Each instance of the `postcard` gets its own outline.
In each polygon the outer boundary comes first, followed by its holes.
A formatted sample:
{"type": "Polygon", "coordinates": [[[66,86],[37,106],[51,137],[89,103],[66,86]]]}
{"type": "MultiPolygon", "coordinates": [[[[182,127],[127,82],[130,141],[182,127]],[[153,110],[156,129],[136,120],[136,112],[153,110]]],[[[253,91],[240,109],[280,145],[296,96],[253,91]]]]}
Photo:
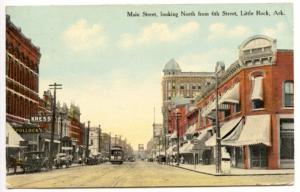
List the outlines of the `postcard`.
{"type": "Polygon", "coordinates": [[[202,4],[88,5],[6,6],[5,57],[5,85],[6,117],[5,130],[6,188],[11,189],[111,188],[206,187],[243,186],[292,186],[294,181],[294,92],[293,4],[288,3],[254,4],[202,4]]]}

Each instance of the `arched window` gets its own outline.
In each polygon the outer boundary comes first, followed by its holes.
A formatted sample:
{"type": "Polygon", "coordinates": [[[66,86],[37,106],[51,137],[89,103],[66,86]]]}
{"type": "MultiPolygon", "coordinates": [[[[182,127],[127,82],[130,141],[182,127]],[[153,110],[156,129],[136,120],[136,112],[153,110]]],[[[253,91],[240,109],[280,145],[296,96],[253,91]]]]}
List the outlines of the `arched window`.
{"type": "Polygon", "coordinates": [[[252,108],[255,109],[264,108],[263,88],[263,76],[254,76],[252,80],[252,96],[251,94],[252,108]]]}
{"type": "Polygon", "coordinates": [[[284,107],[294,107],[294,82],[292,81],[285,81],[283,85],[283,95],[284,107]]]}

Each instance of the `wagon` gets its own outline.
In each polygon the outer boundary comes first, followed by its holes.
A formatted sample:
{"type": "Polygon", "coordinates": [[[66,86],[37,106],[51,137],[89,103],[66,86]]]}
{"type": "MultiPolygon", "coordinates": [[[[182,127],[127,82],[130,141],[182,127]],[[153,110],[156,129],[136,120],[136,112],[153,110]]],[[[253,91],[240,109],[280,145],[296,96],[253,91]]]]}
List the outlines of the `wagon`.
{"type": "Polygon", "coordinates": [[[45,156],[45,152],[37,151],[33,152],[28,152],[24,153],[24,157],[22,165],[24,173],[33,172],[41,171],[44,167],[47,171],[49,162],[48,157],[45,156]]]}

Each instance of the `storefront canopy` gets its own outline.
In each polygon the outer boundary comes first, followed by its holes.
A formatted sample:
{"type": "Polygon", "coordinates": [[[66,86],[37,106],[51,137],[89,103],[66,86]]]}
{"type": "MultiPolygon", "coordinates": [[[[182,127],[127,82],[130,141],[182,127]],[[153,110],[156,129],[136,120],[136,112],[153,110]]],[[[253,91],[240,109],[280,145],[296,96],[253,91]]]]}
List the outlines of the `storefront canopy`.
{"type": "Polygon", "coordinates": [[[219,103],[222,104],[231,103],[238,104],[240,99],[239,87],[239,83],[236,83],[233,87],[225,92],[221,97],[219,103]]]}
{"type": "Polygon", "coordinates": [[[193,145],[190,141],[186,143],[181,147],[180,146],[179,152],[182,154],[193,153],[192,149],[193,150],[194,143],[193,145]]]}
{"type": "Polygon", "coordinates": [[[194,125],[190,125],[187,130],[185,134],[188,135],[193,135],[195,132],[196,128],[196,124],[192,124],[194,125]]]}
{"type": "Polygon", "coordinates": [[[8,139],[7,143],[6,144],[7,147],[20,147],[20,141],[24,141],[24,140],[13,128],[9,123],[6,123],[6,136],[8,139]]]}
{"type": "MultiPolygon", "coordinates": [[[[239,117],[237,118],[236,118],[224,123],[220,128],[220,136],[222,139],[230,132],[235,128],[237,127],[237,126],[240,122],[242,118],[243,117],[239,117]]],[[[210,139],[205,142],[205,145],[208,146],[215,146],[216,144],[216,134],[214,134],[210,139]]]]}
{"type": "Polygon", "coordinates": [[[170,137],[170,139],[176,139],[177,137],[177,131],[174,131],[170,137]]]}
{"type": "Polygon", "coordinates": [[[253,90],[251,98],[253,100],[263,100],[263,77],[259,76],[259,77],[254,78],[254,83],[253,90]]]}
{"type": "Polygon", "coordinates": [[[235,145],[240,146],[245,145],[264,144],[268,146],[271,146],[270,134],[270,115],[266,114],[268,115],[259,115],[247,116],[246,119],[245,124],[239,137],[235,145]]]}

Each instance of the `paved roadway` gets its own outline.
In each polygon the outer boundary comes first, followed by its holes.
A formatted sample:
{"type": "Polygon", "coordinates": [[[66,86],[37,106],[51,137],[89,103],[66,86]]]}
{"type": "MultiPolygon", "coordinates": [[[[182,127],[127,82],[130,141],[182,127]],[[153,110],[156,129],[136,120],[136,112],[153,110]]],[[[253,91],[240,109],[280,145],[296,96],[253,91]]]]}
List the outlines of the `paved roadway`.
{"type": "Polygon", "coordinates": [[[127,162],[121,165],[114,165],[107,163],[99,165],[74,167],[66,169],[61,169],[45,172],[27,174],[13,175],[7,176],[7,188],[50,188],[83,187],[148,187],[171,186],[207,186],[250,185],[268,185],[272,184],[277,185],[284,185],[293,183],[294,177],[293,175],[281,175],[259,176],[212,176],[174,167],[147,162],[138,161],[136,162],[127,162]]]}

